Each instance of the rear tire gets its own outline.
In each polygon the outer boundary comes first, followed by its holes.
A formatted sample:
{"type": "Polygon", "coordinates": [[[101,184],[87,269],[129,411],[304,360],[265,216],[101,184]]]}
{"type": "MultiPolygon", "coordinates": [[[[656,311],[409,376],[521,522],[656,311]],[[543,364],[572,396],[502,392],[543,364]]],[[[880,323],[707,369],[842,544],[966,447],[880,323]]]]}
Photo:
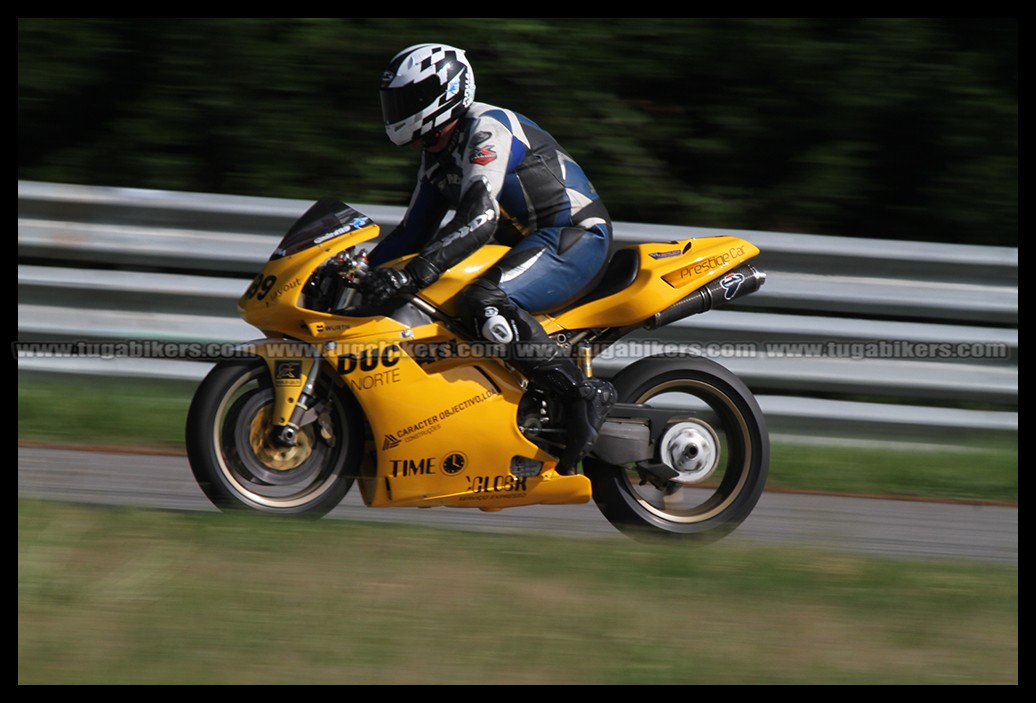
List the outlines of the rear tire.
{"type": "MultiPolygon", "coordinates": [[[[667,437],[685,433],[683,440],[704,464],[688,462],[675,480],[661,481],[638,469],[635,464],[617,466],[592,456],[584,459],[583,470],[592,482],[594,500],[601,512],[616,528],[634,538],[670,537],[709,542],[729,534],[748,517],[759,500],[768,475],[769,443],[765,419],[754,397],[741,380],[719,364],[700,357],[649,357],[627,367],[613,379],[621,403],[647,404],[653,407],[673,408],[670,423],[675,428],[667,437]]],[[[661,440],[655,449],[656,459],[661,461],[661,440]]]]}

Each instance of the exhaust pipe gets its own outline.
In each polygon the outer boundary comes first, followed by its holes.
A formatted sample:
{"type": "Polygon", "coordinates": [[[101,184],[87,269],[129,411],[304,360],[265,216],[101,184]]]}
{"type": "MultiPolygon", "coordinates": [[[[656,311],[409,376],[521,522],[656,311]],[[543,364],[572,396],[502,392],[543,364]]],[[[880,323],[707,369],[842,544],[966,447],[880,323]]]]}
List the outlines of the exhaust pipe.
{"type": "Polygon", "coordinates": [[[758,291],[766,280],[766,274],[749,264],[743,264],[728,273],[710,282],[664,310],[657,313],[647,320],[644,325],[647,329],[654,330],[681,319],[713,309],[745,295],[758,291]]]}

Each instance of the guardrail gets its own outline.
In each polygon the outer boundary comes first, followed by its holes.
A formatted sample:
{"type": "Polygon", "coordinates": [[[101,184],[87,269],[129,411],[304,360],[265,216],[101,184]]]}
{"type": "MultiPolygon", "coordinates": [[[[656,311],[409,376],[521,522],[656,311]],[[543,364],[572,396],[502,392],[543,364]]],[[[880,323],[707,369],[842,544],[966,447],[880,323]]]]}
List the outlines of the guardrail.
{"type": "MultiPolygon", "coordinates": [[[[651,350],[690,349],[711,357],[733,370],[757,393],[775,431],[814,435],[882,437],[962,437],[969,432],[1017,432],[1018,376],[1018,249],[758,232],[735,231],[763,249],[757,263],[769,276],[761,291],[724,307],[657,330],[633,335],[600,358],[596,369],[605,376],[651,350]]],[[[147,341],[208,344],[238,342],[255,337],[257,332],[236,316],[236,300],[290,224],[310,205],[307,201],[19,182],[18,269],[19,343],[147,341]]],[[[186,360],[41,356],[19,356],[20,370],[200,379],[208,366],[186,360]]],[[[732,231],[616,222],[618,243],[711,236],[732,231]]],[[[387,227],[400,220],[402,208],[352,204],[387,227]]]]}

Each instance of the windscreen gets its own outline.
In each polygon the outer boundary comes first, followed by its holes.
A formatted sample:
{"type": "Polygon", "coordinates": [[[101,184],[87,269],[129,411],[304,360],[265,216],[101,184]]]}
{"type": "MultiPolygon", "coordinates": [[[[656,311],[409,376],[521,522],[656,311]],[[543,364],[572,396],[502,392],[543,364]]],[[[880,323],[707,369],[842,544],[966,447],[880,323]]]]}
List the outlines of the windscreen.
{"type": "Polygon", "coordinates": [[[294,224],[281,241],[271,256],[270,260],[286,257],[313,246],[317,246],[337,237],[373,224],[372,220],[355,209],[333,198],[327,197],[320,199],[305,212],[294,224]]]}

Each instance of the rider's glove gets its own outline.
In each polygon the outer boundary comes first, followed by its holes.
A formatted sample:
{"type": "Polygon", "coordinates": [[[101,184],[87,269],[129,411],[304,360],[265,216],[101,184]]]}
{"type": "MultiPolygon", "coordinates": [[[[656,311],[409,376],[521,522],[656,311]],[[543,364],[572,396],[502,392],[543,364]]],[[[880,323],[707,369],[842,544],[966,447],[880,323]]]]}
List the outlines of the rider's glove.
{"type": "Polygon", "coordinates": [[[388,268],[378,268],[371,271],[366,280],[364,290],[365,298],[368,303],[377,305],[399,296],[413,293],[424,288],[438,280],[440,273],[436,267],[421,257],[412,258],[403,270],[388,268]]]}
{"type": "Polygon", "coordinates": [[[364,294],[365,302],[376,305],[381,304],[391,299],[404,294],[411,293],[417,291],[417,285],[412,276],[405,271],[391,268],[378,268],[371,271],[364,283],[364,294]]]}

